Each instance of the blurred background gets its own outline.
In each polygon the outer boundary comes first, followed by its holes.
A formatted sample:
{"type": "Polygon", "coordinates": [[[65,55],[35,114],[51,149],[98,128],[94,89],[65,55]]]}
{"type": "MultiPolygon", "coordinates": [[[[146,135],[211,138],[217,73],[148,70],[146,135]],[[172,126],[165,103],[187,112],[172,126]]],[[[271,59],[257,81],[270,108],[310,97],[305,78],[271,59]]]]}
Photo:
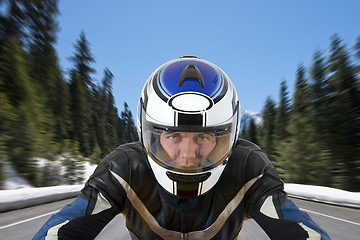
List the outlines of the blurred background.
{"type": "Polygon", "coordinates": [[[231,1],[224,3],[213,1],[182,1],[178,3],[163,1],[132,3],[90,1],[24,0],[0,0],[0,187],[9,178],[5,166],[11,165],[34,186],[48,186],[62,184],[73,184],[82,181],[82,167],[84,162],[95,164],[120,144],[138,139],[135,125],[137,101],[143,85],[150,73],[166,61],[185,55],[195,55],[215,63],[229,75],[237,89],[242,107],[241,137],[257,143],[267,154],[285,182],[328,186],[360,192],[360,103],[359,82],[360,60],[360,34],[358,30],[359,16],[356,11],[360,6],[357,1],[302,1],[297,3],[258,1],[250,4],[243,1],[231,1]]]}

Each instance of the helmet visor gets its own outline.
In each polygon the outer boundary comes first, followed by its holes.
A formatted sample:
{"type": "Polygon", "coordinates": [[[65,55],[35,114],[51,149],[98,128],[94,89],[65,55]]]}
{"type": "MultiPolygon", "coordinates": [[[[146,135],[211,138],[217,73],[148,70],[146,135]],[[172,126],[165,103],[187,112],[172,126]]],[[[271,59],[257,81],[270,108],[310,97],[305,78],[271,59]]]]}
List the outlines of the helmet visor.
{"type": "Polygon", "coordinates": [[[220,126],[210,127],[191,126],[175,127],[171,127],[154,123],[148,115],[143,111],[142,115],[143,119],[142,131],[144,147],[149,155],[156,163],[165,168],[180,173],[198,173],[207,171],[223,163],[223,162],[228,155],[234,141],[236,132],[237,114],[220,126]]]}

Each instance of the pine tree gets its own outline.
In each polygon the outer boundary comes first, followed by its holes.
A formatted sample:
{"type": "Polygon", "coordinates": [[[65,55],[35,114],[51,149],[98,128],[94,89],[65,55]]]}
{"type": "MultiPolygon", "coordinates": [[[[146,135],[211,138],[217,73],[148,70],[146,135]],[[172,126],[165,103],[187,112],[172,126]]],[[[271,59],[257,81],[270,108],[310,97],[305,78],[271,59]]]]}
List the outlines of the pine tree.
{"type": "Polygon", "coordinates": [[[106,133],[108,140],[108,151],[111,149],[115,148],[119,143],[119,141],[118,137],[116,133],[118,114],[117,109],[115,106],[115,102],[114,97],[112,94],[112,82],[114,77],[112,73],[107,67],[104,71],[104,77],[102,82],[104,99],[106,104],[105,107],[105,112],[106,126],[105,124],[106,133]]]}
{"type": "Polygon", "coordinates": [[[7,150],[5,144],[0,140],[0,173],[0,190],[4,188],[4,184],[6,181],[8,177],[8,176],[5,171],[5,162],[7,162],[7,150]]]}
{"type": "Polygon", "coordinates": [[[279,101],[279,105],[276,111],[274,126],[274,136],[273,134],[274,142],[274,165],[279,173],[281,177],[284,177],[285,172],[282,165],[286,165],[286,161],[284,164],[281,160],[283,160],[279,156],[283,150],[284,146],[287,142],[289,137],[288,128],[291,107],[290,105],[290,101],[288,97],[288,88],[285,80],[281,82],[280,86],[279,101]]]}
{"type": "MultiPolygon", "coordinates": [[[[357,93],[358,103],[360,100],[360,90],[359,86],[360,72],[360,37],[358,37],[356,42],[355,49],[355,59],[357,59],[358,60],[356,65],[355,67],[355,71],[357,75],[357,93]]],[[[356,167],[359,172],[360,169],[360,155],[359,157],[360,151],[360,142],[358,142],[357,145],[358,160],[356,162],[356,167]]],[[[357,174],[356,178],[355,176],[355,182],[358,183],[360,182],[360,174],[357,174]]],[[[360,122],[360,117],[358,113],[357,118],[360,122]]],[[[358,137],[360,137],[359,134],[358,132],[358,137]]]]}
{"type": "Polygon", "coordinates": [[[14,37],[8,37],[7,41],[6,41],[1,45],[1,49],[0,62],[0,69],[1,89],[10,105],[16,108],[25,100],[25,90],[23,87],[23,82],[22,80],[27,73],[24,67],[25,62],[22,53],[19,40],[14,37]]]}
{"type": "Polygon", "coordinates": [[[5,140],[9,138],[9,134],[10,134],[9,130],[11,126],[12,121],[14,121],[14,110],[12,106],[10,105],[6,95],[2,90],[2,81],[0,77],[0,142],[5,142],[5,140]]]}
{"type": "Polygon", "coordinates": [[[335,186],[344,186],[346,189],[359,191],[360,181],[359,183],[360,168],[358,147],[359,147],[360,118],[359,79],[356,78],[356,73],[355,66],[351,64],[349,53],[338,35],[333,35],[331,45],[331,52],[329,62],[330,77],[329,84],[330,85],[329,102],[332,111],[328,118],[330,122],[330,146],[332,155],[337,162],[336,177],[337,177],[335,186]]]}
{"type": "Polygon", "coordinates": [[[70,104],[71,99],[70,90],[66,81],[62,78],[62,74],[56,72],[57,79],[55,82],[55,87],[57,90],[56,97],[53,98],[52,107],[53,114],[54,120],[53,119],[54,124],[54,128],[53,132],[54,136],[54,141],[60,144],[59,153],[63,150],[65,146],[65,139],[69,139],[69,133],[72,120],[71,119],[70,108],[70,104]]]}
{"type": "Polygon", "coordinates": [[[250,121],[248,132],[248,140],[256,144],[258,144],[257,135],[257,127],[255,123],[255,120],[252,118],[250,121]]]}
{"type": "Polygon", "coordinates": [[[116,147],[119,143],[117,132],[117,121],[118,117],[117,110],[115,106],[114,98],[112,94],[112,83],[113,75],[110,70],[106,68],[104,71],[104,76],[102,81],[102,85],[97,87],[93,89],[93,123],[92,127],[94,128],[93,137],[93,144],[92,149],[98,151],[99,147],[101,152],[100,154],[94,154],[97,156],[102,157],[106,155],[116,147]]]}
{"type": "Polygon", "coordinates": [[[44,114],[43,133],[47,135],[49,141],[55,141],[61,144],[66,136],[67,128],[69,122],[68,115],[68,102],[69,98],[68,89],[64,80],[59,65],[59,61],[54,46],[53,46],[56,41],[56,34],[58,30],[58,25],[56,19],[58,12],[58,0],[52,0],[48,1],[36,1],[28,5],[29,25],[29,45],[28,43],[29,52],[30,74],[33,82],[37,85],[38,97],[41,98],[42,106],[41,110],[44,114]]]}
{"type": "Polygon", "coordinates": [[[314,145],[315,141],[313,133],[313,129],[311,119],[311,113],[309,89],[305,75],[305,68],[301,64],[297,71],[296,86],[293,100],[292,111],[289,122],[288,129],[289,137],[286,141],[286,144],[282,143],[281,145],[283,149],[279,151],[279,161],[283,170],[283,176],[286,181],[309,184],[315,182],[317,172],[313,169],[316,169],[316,148],[314,145]]]}
{"type": "Polygon", "coordinates": [[[76,51],[71,58],[75,66],[72,72],[71,86],[72,106],[71,111],[73,115],[74,127],[72,131],[73,135],[73,140],[78,141],[80,145],[80,152],[86,156],[90,155],[90,146],[91,138],[90,134],[92,130],[91,127],[91,120],[92,112],[91,104],[93,101],[91,91],[95,86],[92,80],[91,74],[96,72],[91,66],[95,61],[90,51],[89,43],[86,38],[85,33],[81,31],[80,38],[74,46],[76,51]]]}
{"type": "Polygon", "coordinates": [[[290,112],[290,101],[288,97],[288,89],[286,81],[282,81],[280,85],[279,104],[279,105],[276,111],[275,122],[274,126],[275,128],[274,132],[276,141],[278,142],[284,139],[288,136],[288,134],[286,130],[288,124],[290,112]]]}
{"type": "Polygon", "coordinates": [[[7,142],[8,155],[11,162],[15,165],[16,169],[35,185],[39,184],[40,180],[35,169],[35,163],[31,159],[35,152],[38,152],[42,145],[40,134],[39,123],[43,120],[39,108],[39,104],[34,87],[29,78],[23,52],[20,41],[15,36],[9,36],[3,45],[0,57],[0,78],[2,94],[5,94],[7,100],[13,115],[13,120],[7,132],[10,137],[7,142]]]}
{"type": "Polygon", "coordinates": [[[0,77],[0,174],[0,189],[2,189],[3,185],[3,184],[7,178],[7,177],[4,171],[5,171],[5,165],[3,164],[9,160],[7,146],[7,142],[9,141],[11,132],[10,130],[11,124],[14,120],[14,116],[12,107],[9,103],[5,94],[2,90],[2,80],[0,77]]]}
{"type": "Polygon", "coordinates": [[[319,173],[316,183],[322,185],[331,184],[332,174],[332,169],[335,164],[330,154],[329,141],[330,136],[329,133],[331,131],[328,119],[328,117],[331,113],[331,104],[329,104],[329,83],[327,71],[328,67],[325,59],[322,55],[322,51],[315,51],[313,58],[313,64],[310,70],[310,80],[309,90],[311,102],[312,120],[314,132],[314,140],[317,142],[313,145],[317,147],[318,151],[317,152],[318,156],[316,162],[317,168],[315,168],[319,173]]]}
{"type": "Polygon", "coordinates": [[[118,134],[120,134],[121,143],[125,143],[133,141],[137,139],[136,127],[135,126],[132,114],[129,108],[127,103],[125,101],[124,105],[124,109],[121,113],[121,119],[120,121],[118,120],[120,122],[121,126],[119,129],[118,134]]]}
{"type": "Polygon", "coordinates": [[[329,86],[327,72],[327,66],[325,60],[322,56],[322,54],[319,50],[314,53],[313,65],[311,69],[311,98],[313,105],[315,126],[316,130],[319,135],[319,139],[323,142],[329,137],[325,135],[328,131],[328,123],[327,119],[329,107],[328,101],[329,96],[328,92],[329,90],[329,86]]]}
{"type": "Polygon", "coordinates": [[[80,146],[80,151],[83,155],[89,153],[89,140],[88,142],[89,136],[89,125],[88,121],[89,117],[87,99],[85,93],[86,92],[85,87],[81,82],[80,77],[77,71],[71,71],[70,83],[71,107],[72,124],[72,128],[70,131],[70,138],[74,141],[78,142],[80,146]]]}
{"type": "Polygon", "coordinates": [[[263,123],[260,136],[261,136],[260,142],[260,146],[272,161],[274,160],[275,149],[274,140],[274,132],[275,126],[274,128],[275,121],[276,107],[275,103],[271,97],[267,97],[262,113],[263,119],[263,123]]]}
{"type": "Polygon", "coordinates": [[[240,125],[242,126],[240,137],[244,139],[248,139],[248,134],[247,136],[248,132],[248,127],[246,121],[245,122],[242,118],[242,121],[244,121],[244,123],[240,125]]]}
{"type": "Polygon", "coordinates": [[[104,152],[108,149],[106,147],[108,141],[105,130],[106,121],[105,117],[105,101],[103,93],[101,86],[93,88],[92,115],[93,113],[92,119],[92,123],[91,127],[92,131],[91,136],[91,141],[90,148],[94,150],[92,150],[91,158],[94,163],[98,162],[102,152],[104,152]],[[94,151],[100,151],[101,153],[95,155],[94,151]]]}
{"type": "Polygon", "coordinates": [[[76,51],[72,57],[70,58],[75,65],[74,69],[78,72],[81,82],[87,90],[91,90],[94,85],[93,81],[92,80],[91,74],[95,73],[95,69],[91,66],[91,64],[96,62],[90,50],[90,44],[86,38],[85,32],[81,32],[80,37],[76,42],[74,46],[76,51]]]}

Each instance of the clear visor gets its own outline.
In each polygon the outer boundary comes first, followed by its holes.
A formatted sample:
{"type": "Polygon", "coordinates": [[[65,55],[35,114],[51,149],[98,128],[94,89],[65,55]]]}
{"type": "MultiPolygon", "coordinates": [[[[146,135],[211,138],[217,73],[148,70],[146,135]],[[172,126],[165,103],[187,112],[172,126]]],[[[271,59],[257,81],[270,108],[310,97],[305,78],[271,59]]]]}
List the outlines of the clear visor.
{"type": "Polygon", "coordinates": [[[149,116],[145,116],[144,110],[142,116],[143,127],[142,125],[142,131],[144,147],[149,155],[156,163],[165,168],[180,173],[198,173],[207,171],[223,163],[223,162],[228,155],[232,146],[236,133],[237,113],[224,124],[220,126],[212,127],[187,126],[185,127],[169,127],[157,124],[153,124],[151,120],[149,122],[149,116]]]}

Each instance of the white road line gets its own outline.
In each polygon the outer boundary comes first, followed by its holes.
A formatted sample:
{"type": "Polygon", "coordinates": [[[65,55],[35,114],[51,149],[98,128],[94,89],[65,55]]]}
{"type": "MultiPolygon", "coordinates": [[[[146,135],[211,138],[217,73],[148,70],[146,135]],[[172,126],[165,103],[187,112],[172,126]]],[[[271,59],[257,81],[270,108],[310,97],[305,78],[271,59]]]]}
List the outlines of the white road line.
{"type": "MultiPolygon", "coordinates": [[[[60,209],[49,213],[48,213],[38,216],[29,219],[23,220],[18,222],[3,226],[0,226],[0,230],[17,225],[23,223],[40,218],[46,216],[54,214],[60,210],[60,209]]],[[[324,214],[309,210],[301,208],[300,209],[300,210],[311,213],[319,215],[330,218],[341,221],[352,224],[360,226],[360,223],[358,223],[343,219],[331,216],[324,214]]]]}
{"type": "Polygon", "coordinates": [[[13,223],[8,225],[2,226],[0,226],[0,230],[10,227],[20,224],[33,220],[46,216],[54,214],[60,210],[60,209],[49,213],[48,213],[38,216],[28,219],[13,223]]]}
{"type": "Polygon", "coordinates": [[[300,210],[311,213],[319,215],[330,218],[341,221],[352,224],[360,226],[360,223],[354,222],[347,220],[331,216],[324,214],[309,210],[301,208],[300,209],[300,210]]]}

